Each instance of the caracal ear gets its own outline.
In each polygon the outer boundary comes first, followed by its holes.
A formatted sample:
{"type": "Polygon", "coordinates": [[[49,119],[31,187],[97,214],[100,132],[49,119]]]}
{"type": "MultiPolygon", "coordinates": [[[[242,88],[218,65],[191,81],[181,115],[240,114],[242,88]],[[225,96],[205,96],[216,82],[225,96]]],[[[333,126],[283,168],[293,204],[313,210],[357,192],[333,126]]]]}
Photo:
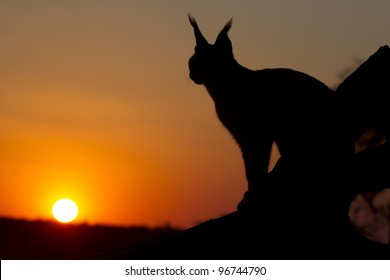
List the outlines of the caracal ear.
{"type": "Polygon", "coordinates": [[[196,44],[199,46],[205,45],[209,45],[207,41],[203,35],[202,34],[195,19],[192,15],[188,14],[188,17],[191,24],[194,30],[194,32],[196,40],[196,44]]]}
{"type": "Polygon", "coordinates": [[[226,24],[217,37],[216,42],[215,40],[215,45],[224,50],[230,52],[232,52],[232,44],[228,36],[228,32],[230,29],[232,25],[233,21],[232,17],[226,24]]]}

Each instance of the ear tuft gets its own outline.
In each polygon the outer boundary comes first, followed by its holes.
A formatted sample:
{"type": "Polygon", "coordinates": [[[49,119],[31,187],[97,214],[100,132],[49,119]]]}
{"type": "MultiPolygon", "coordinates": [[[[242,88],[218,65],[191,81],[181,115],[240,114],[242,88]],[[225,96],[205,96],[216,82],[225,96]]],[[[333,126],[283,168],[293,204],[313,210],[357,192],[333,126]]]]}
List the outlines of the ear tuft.
{"type": "Polygon", "coordinates": [[[231,18],[225,25],[221,32],[227,33],[230,29],[233,23],[233,18],[231,18]]]}
{"type": "Polygon", "coordinates": [[[189,13],[188,12],[188,16],[190,23],[192,26],[194,30],[194,33],[196,40],[197,45],[208,45],[208,43],[207,41],[202,34],[194,17],[189,13]]]}
{"type": "Polygon", "coordinates": [[[225,25],[223,29],[222,29],[217,37],[216,42],[215,40],[215,45],[224,50],[232,54],[232,44],[228,36],[228,32],[230,29],[233,23],[233,18],[231,18],[225,25]]]}
{"type": "Polygon", "coordinates": [[[189,13],[188,14],[188,18],[192,26],[195,28],[195,25],[197,27],[198,26],[196,21],[194,17],[189,13]]]}

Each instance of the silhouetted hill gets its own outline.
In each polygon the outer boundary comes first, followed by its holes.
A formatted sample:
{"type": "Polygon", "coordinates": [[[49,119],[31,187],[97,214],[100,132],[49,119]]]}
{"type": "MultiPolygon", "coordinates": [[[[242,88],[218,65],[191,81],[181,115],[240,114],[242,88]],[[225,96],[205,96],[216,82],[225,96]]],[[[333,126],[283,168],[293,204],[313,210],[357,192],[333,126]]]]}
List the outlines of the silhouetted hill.
{"type": "Polygon", "coordinates": [[[102,256],[112,251],[118,251],[124,249],[134,248],[141,245],[144,241],[159,240],[175,234],[180,231],[169,227],[162,228],[132,227],[117,227],[81,224],[62,224],[50,221],[37,221],[17,220],[4,218],[0,218],[0,259],[71,259],[75,258],[94,259],[96,255],[102,256]]]}

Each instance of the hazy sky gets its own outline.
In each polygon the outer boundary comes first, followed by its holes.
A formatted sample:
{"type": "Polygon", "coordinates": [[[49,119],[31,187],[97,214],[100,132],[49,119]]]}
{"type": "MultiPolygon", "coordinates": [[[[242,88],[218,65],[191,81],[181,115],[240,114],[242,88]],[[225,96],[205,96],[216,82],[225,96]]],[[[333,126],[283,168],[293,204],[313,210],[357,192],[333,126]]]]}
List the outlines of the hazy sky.
{"type": "Polygon", "coordinates": [[[212,102],[204,88],[195,84],[189,79],[187,62],[193,52],[194,42],[193,31],[187,19],[188,11],[195,16],[203,33],[210,42],[214,42],[216,35],[231,16],[235,21],[229,34],[232,41],[236,59],[243,65],[252,69],[279,67],[291,68],[305,72],[334,87],[341,81],[339,77],[344,70],[356,68],[356,61],[365,60],[382,45],[390,43],[390,0],[375,1],[269,1],[251,0],[189,1],[169,0],[165,1],[85,0],[0,0],[0,216],[24,218],[51,218],[51,205],[62,196],[72,198],[79,204],[80,212],[78,220],[82,222],[126,225],[143,224],[154,226],[167,223],[183,227],[233,211],[246,188],[243,165],[238,147],[216,118],[212,102]]]}

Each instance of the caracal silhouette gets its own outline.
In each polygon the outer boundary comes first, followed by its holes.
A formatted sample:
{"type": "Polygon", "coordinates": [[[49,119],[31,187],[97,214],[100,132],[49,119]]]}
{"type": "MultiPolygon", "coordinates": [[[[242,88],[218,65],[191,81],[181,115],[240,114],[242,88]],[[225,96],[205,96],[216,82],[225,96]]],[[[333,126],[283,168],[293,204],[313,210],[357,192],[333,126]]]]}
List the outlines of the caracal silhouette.
{"type": "MultiPolygon", "coordinates": [[[[300,132],[317,115],[333,92],[330,88],[318,80],[306,74],[290,69],[266,69],[254,71],[243,67],[235,60],[232,49],[232,44],[228,36],[228,32],[232,25],[232,18],[220,32],[214,44],[209,44],[202,34],[194,17],[187,15],[194,30],[196,41],[195,53],[189,60],[190,77],[195,83],[204,85],[215,104],[216,113],[219,119],[231,134],[239,146],[244,160],[246,176],[248,183],[248,191],[245,196],[258,192],[265,183],[267,176],[270,157],[273,142],[275,142],[281,155],[285,155],[294,149],[294,142],[298,141],[300,132]]],[[[244,205],[244,199],[238,207],[244,205]]]]}

